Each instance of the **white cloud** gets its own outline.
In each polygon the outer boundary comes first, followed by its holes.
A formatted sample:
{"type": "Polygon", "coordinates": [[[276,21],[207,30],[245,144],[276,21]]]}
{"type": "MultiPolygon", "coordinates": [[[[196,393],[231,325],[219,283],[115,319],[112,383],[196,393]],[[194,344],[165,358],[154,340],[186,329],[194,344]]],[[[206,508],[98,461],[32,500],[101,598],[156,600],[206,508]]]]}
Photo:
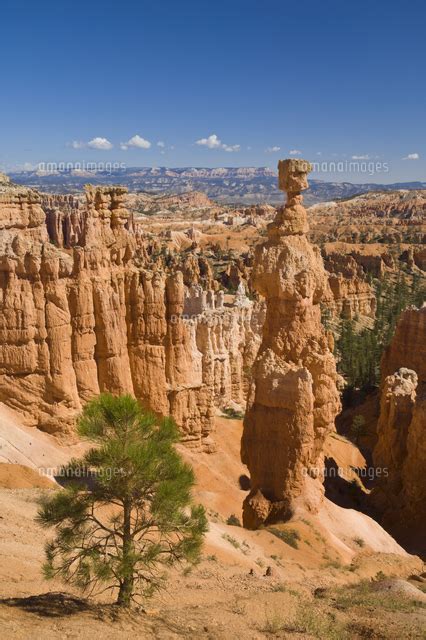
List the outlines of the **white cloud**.
{"type": "Polygon", "coordinates": [[[77,149],[89,148],[99,150],[109,150],[113,148],[113,144],[106,138],[102,137],[96,137],[87,142],[78,140],[71,141],[73,142],[67,144],[67,146],[71,146],[74,149],[79,150],[77,149]]]}
{"type": "Polygon", "coordinates": [[[301,155],[302,152],[300,150],[296,149],[292,149],[289,151],[289,155],[301,155]]]}
{"type": "Polygon", "coordinates": [[[240,150],[240,146],[239,144],[233,145],[229,145],[223,144],[222,147],[226,152],[237,152],[240,150]]]}
{"type": "Polygon", "coordinates": [[[206,138],[202,138],[196,141],[196,144],[201,146],[205,146],[211,149],[220,148],[221,148],[222,144],[220,140],[215,133],[206,138]]]}
{"type": "Polygon", "coordinates": [[[230,145],[226,144],[221,141],[216,134],[212,134],[206,138],[202,138],[196,141],[196,145],[204,146],[210,149],[221,149],[227,152],[236,152],[240,150],[240,144],[230,145]]]}
{"type": "Polygon", "coordinates": [[[95,137],[86,144],[90,148],[100,150],[109,150],[113,148],[113,144],[106,138],[100,137],[95,137]]]}
{"type": "Polygon", "coordinates": [[[163,148],[165,147],[165,143],[162,141],[158,141],[157,144],[158,147],[163,148]]]}
{"type": "Polygon", "coordinates": [[[352,160],[369,160],[370,158],[371,157],[367,154],[363,155],[353,155],[351,156],[352,160]]]}
{"type": "Polygon", "coordinates": [[[266,153],[275,153],[281,150],[279,146],[273,146],[271,147],[267,147],[265,150],[266,153]]]}
{"type": "Polygon", "coordinates": [[[143,149],[149,149],[152,143],[137,134],[132,137],[126,142],[119,145],[122,150],[126,150],[130,147],[138,148],[143,149]]]}
{"type": "Polygon", "coordinates": [[[323,152],[320,151],[316,152],[317,157],[318,156],[321,156],[323,154],[321,153],[323,152]]]}
{"type": "Polygon", "coordinates": [[[403,160],[418,160],[420,157],[421,156],[417,153],[411,153],[404,157],[403,156],[403,160]]]}

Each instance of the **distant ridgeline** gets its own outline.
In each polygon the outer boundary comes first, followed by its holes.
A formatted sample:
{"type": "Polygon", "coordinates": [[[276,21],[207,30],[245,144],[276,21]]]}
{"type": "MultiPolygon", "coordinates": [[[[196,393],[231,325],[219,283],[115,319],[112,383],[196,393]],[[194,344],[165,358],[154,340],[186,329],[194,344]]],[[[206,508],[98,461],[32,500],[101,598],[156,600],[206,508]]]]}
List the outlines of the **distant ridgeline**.
{"type": "MultiPolygon", "coordinates": [[[[277,187],[277,172],[267,167],[209,168],[122,167],[119,163],[96,163],[96,169],[90,164],[77,163],[60,165],[53,163],[45,163],[35,170],[11,173],[10,177],[17,183],[46,191],[65,193],[83,189],[84,184],[121,184],[134,191],[140,190],[155,193],[173,192],[177,193],[192,190],[198,190],[205,193],[211,198],[220,202],[250,204],[263,202],[280,203],[282,198],[277,187]]],[[[395,183],[391,184],[338,182],[340,173],[336,173],[336,182],[327,182],[320,180],[310,180],[310,186],[305,195],[306,205],[342,198],[347,198],[366,191],[402,189],[426,189],[426,182],[395,183]]],[[[355,175],[360,178],[370,177],[360,169],[355,175]]]]}

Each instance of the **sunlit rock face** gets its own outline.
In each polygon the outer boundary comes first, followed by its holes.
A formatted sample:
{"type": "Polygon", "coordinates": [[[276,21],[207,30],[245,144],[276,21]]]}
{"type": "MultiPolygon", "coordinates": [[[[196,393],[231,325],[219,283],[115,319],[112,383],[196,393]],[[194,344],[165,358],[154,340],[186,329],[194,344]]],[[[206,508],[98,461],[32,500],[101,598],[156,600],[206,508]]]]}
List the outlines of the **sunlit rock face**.
{"type": "Polygon", "coordinates": [[[376,310],[376,299],[374,291],[371,285],[366,281],[363,269],[355,260],[352,256],[334,252],[330,253],[324,252],[324,265],[328,274],[328,280],[331,292],[330,300],[327,302],[327,306],[336,318],[340,317],[349,320],[353,320],[361,316],[374,317],[376,310]]]}
{"type": "Polygon", "coordinates": [[[214,446],[211,436],[216,408],[229,401],[242,403],[247,386],[246,368],[252,364],[260,341],[261,314],[248,299],[224,304],[222,292],[205,291],[200,294],[206,304],[189,315],[184,312],[191,295],[181,270],[171,274],[150,263],[146,246],[134,235],[131,217],[124,205],[126,190],[120,187],[87,188],[85,203],[65,197],[42,197],[32,190],[16,186],[1,177],[0,187],[0,400],[21,412],[30,424],[57,435],[72,434],[77,416],[84,403],[103,391],[134,394],[144,405],[161,414],[172,414],[181,430],[183,441],[192,446],[211,450],[214,446]]]}
{"type": "Polygon", "coordinates": [[[287,204],[279,209],[274,220],[268,227],[268,241],[256,247],[252,277],[253,285],[266,300],[266,317],[263,329],[262,341],[253,369],[253,379],[249,392],[241,449],[242,460],[248,467],[251,479],[251,491],[244,503],[243,513],[244,525],[249,528],[255,528],[265,523],[288,518],[298,509],[317,510],[323,497],[322,480],[316,471],[323,466],[323,447],[326,436],[334,429],[334,419],[340,408],[339,395],[336,385],[338,376],[332,351],[332,339],[324,330],[321,323],[320,301],[329,294],[327,277],[319,250],[308,242],[306,235],[308,229],[306,212],[302,204],[301,191],[307,188],[307,175],[311,168],[308,162],[301,160],[287,160],[279,162],[279,187],[287,191],[287,204]]]}

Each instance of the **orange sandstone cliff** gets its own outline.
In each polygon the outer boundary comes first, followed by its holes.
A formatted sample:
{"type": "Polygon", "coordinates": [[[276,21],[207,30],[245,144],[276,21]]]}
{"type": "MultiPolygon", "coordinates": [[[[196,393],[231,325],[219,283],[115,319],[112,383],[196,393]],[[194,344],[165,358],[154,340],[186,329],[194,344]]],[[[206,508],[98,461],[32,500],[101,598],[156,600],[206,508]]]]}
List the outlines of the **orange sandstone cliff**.
{"type": "Polygon", "coordinates": [[[72,434],[76,416],[85,402],[102,391],[133,394],[155,412],[173,415],[181,429],[183,441],[193,447],[213,448],[211,434],[216,407],[228,402],[242,403],[247,383],[244,369],[252,364],[259,341],[259,323],[250,300],[224,304],[222,292],[200,291],[196,295],[185,285],[182,271],[166,272],[149,263],[148,252],[132,231],[132,219],[124,204],[126,190],[118,186],[86,189],[86,202],[81,204],[70,198],[46,198],[31,190],[11,184],[5,176],[0,178],[0,400],[23,414],[28,423],[55,434],[72,434]],[[246,348],[249,342],[255,345],[251,351],[246,348]]]}

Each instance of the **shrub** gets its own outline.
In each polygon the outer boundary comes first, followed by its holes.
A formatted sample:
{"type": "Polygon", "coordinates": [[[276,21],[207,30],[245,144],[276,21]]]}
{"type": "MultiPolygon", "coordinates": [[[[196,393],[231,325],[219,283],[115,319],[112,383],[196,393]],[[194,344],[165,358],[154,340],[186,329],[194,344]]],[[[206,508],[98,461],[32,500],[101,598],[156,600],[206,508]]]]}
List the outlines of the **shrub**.
{"type": "Polygon", "coordinates": [[[244,415],[242,412],[238,411],[231,407],[227,407],[222,410],[223,414],[225,414],[225,417],[229,419],[243,419],[244,415]]]}
{"type": "Polygon", "coordinates": [[[228,518],[226,522],[228,525],[241,527],[241,523],[238,517],[233,514],[231,514],[228,518]]]}
{"type": "Polygon", "coordinates": [[[356,537],[355,536],[354,541],[359,547],[363,547],[365,546],[365,542],[362,538],[358,537],[356,537]]]}
{"type": "Polygon", "coordinates": [[[296,530],[292,529],[280,529],[273,527],[268,527],[268,531],[281,540],[287,544],[295,549],[298,549],[298,542],[300,539],[300,534],[296,530]]]}

